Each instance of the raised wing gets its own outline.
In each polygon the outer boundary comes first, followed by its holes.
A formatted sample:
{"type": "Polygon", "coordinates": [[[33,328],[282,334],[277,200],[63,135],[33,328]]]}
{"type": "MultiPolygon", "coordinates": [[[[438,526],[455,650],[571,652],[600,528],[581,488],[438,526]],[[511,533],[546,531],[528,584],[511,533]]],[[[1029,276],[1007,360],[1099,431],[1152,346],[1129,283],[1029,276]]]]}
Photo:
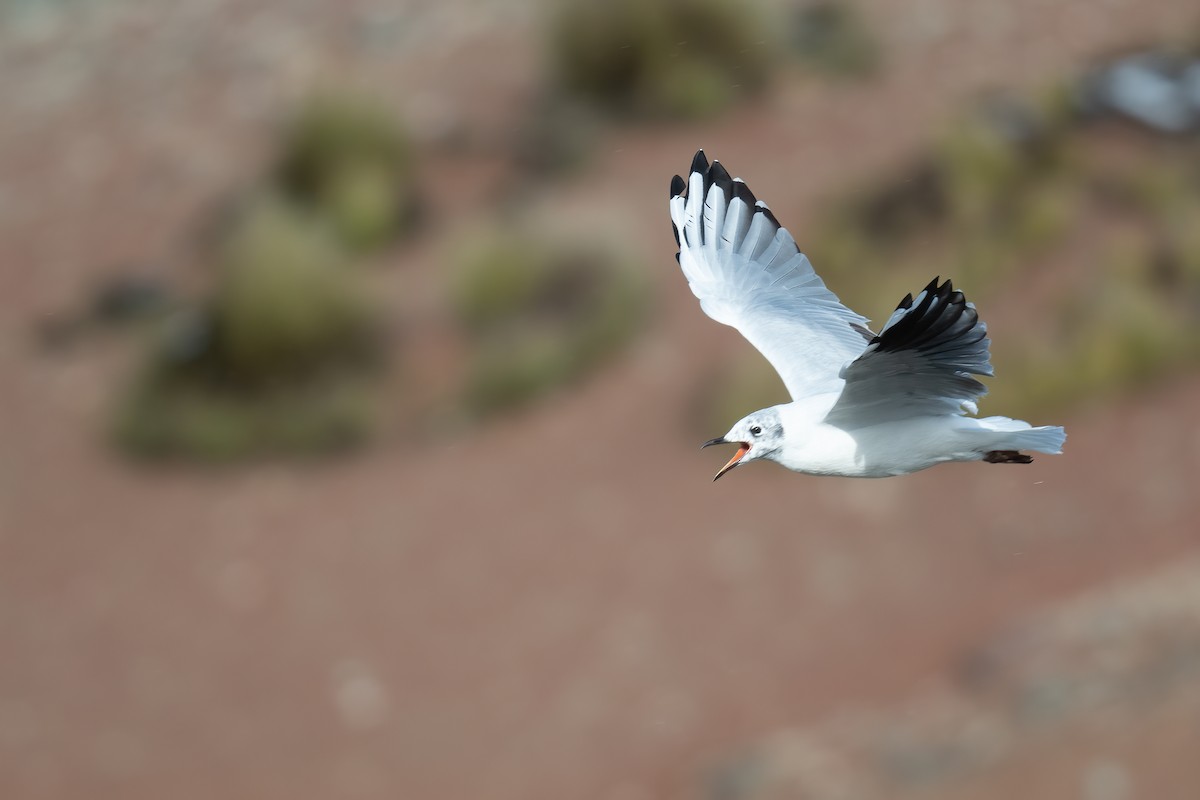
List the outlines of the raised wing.
{"type": "Polygon", "coordinates": [[[670,211],[679,251],[677,258],[692,290],[709,316],[738,330],[776,369],[793,399],[841,390],[843,382],[838,373],[846,362],[859,356],[874,335],[866,328],[867,319],[848,309],[827,289],[789,233],[739,178],[734,180],[718,161],[709,165],[702,150],[696,153],[687,182],[677,175],[671,182],[670,211]]]}
{"type": "Polygon", "coordinates": [[[971,375],[992,375],[986,325],[980,320],[974,307],[948,280],[939,285],[937,277],[915,298],[906,296],[881,331],[858,358],[844,368],[845,388],[825,421],[843,428],[854,428],[916,416],[975,413],[977,400],[986,393],[986,387],[971,375]]]}

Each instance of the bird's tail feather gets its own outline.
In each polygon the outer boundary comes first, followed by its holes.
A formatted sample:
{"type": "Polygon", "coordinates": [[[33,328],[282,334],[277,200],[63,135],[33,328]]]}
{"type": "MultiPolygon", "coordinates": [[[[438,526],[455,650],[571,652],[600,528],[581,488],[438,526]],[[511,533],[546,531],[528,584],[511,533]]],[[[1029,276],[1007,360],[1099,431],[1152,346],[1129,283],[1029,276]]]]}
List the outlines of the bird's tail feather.
{"type": "Polygon", "coordinates": [[[1060,454],[1066,439],[1065,429],[1058,426],[1046,426],[1034,427],[1025,421],[995,416],[977,420],[984,428],[999,434],[989,446],[996,450],[1029,450],[1049,454],[1060,454]]]}

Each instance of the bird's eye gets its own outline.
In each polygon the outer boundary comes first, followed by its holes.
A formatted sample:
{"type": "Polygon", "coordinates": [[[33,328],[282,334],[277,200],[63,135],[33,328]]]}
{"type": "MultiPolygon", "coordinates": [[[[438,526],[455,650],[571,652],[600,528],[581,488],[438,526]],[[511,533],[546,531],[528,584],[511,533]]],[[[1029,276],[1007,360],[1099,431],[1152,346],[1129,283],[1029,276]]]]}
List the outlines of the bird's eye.
{"type": "Polygon", "coordinates": [[[761,426],[755,425],[750,428],[751,435],[757,436],[761,434],[762,430],[761,426]]]}

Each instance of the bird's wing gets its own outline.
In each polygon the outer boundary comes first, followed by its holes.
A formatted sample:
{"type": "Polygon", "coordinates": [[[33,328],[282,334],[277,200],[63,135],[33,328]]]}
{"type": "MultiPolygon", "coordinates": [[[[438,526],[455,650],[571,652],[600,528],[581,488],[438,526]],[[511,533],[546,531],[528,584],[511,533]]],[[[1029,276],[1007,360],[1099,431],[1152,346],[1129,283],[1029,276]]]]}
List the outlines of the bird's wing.
{"type": "Polygon", "coordinates": [[[854,428],[917,416],[976,413],[975,402],[986,393],[986,387],[971,375],[992,375],[986,325],[979,319],[976,310],[948,280],[939,285],[936,278],[915,298],[906,296],[881,331],[868,345],[863,353],[841,371],[846,385],[825,421],[843,428],[854,428]]]}
{"type": "Polygon", "coordinates": [[[873,336],[866,326],[868,320],[845,307],[823,283],[786,229],[740,179],[733,179],[718,161],[709,165],[702,151],[696,153],[687,182],[677,175],[671,182],[670,211],[679,251],[677,258],[692,290],[709,316],[738,330],[776,369],[793,399],[841,390],[843,382],[838,373],[846,362],[859,356],[873,336]]]}

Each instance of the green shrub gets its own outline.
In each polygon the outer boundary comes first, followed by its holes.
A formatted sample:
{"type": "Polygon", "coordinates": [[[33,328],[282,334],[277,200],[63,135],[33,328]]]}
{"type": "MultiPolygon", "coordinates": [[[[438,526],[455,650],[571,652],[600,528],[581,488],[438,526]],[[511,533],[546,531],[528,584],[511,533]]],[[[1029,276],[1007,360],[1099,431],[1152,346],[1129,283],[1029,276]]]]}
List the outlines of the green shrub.
{"type": "Polygon", "coordinates": [[[212,295],[188,311],[187,336],[164,336],[118,410],[114,433],[123,447],[136,454],[210,460],[239,459],[261,454],[296,454],[338,450],[362,441],[372,428],[374,410],[369,388],[380,361],[373,311],[358,288],[358,276],[347,266],[348,257],[386,244],[411,221],[416,197],[413,159],[408,142],[393,119],[379,107],[357,98],[328,95],[311,100],[291,122],[272,186],[233,209],[211,247],[217,281],[212,295]]]}
{"type": "Polygon", "coordinates": [[[362,98],[331,94],[314,97],[300,110],[287,129],[277,179],[286,194],[326,219],[346,246],[353,252],[366,252],[409,230],[415,220],[417,197],[414,153],[397,121],[383,108],[362,98]]]}
{"type": "Polygon", "coordinates": [[[556,266],[554,254],[545,243],[533,241],[527,237],[500,233],[488,234],[467,246],[458,259],[451,302],[459,320],[472,334],[480,335],[514,317],[535,304],[538,294],[544,291],[556,266]]]}
{"type": "Polygon", "coordinates": [[[549,45],[552,72],[562,89],[615,111],[662,117],[692,117],[710,114],[725,106],[737,93],[752,92],[764,86],[773,54],[768,32],[755,7],[716,0],[617,0],[601,4],[588,0],[562,0],[551,22],[549,45]]]}
{"type": "Polygon", "coordinates": [[[995,383],[988,402],[1007,414],[1031,416],[1061,411],[1083,398],[1102,398],[1132,386],[1145,384],[1175,365],[1196,362],[1200,353],[1192,345],[1196,325],[1163,310],[1162,299],[1137,281],[1142,275],[1109,275],[1082,306],[1066,313],[1076,321],[1055,340],[1024,341],[1018,338],[1005,342],[995,358],[997,371],[1004,379],[995,383]]]}
{"type": "Polygon", "coordinates": [[[369,310],[352,283],[354,278],[321,228],[285,206],[267,200],[252,210],[227,244],[220,259],[218,284],[211,308],[215,338],[213,357],[239,385],[252,385],[282,378],[310,375],[330,364],[364,351],[371,335],[369,310]]]}
{"type": "Polygon", "coordinates": [[[1032,189],[1018,206],[1011,225],[1011,234],[1015,247],[1022,252],[1029,252],[1046,247],[1059,239],[1070,226],[1081,203],[1078,193],[1073,187],[1065,185],[1043,185],[1032,189]]]}
{"type": "Polygon", "coordinates": [[[145,367],[119,408],[114,430],[117,440],[128,451],[141,456],[176,457],[204,461],[225,461],[266,454],[299,454],[336,451],[364,440],[372,428],[373,408],[368,388],[377,360],[373,315],[353,285],[355,274],[344,265],[338,251],[321,227],[279,201],[265,200],[252,205],[219,254],[216,292],[191,315],[183,333],[170,329],[156,344],[145,367]]]}
{"type": "Polygon", "coordinates": [[[567,381],[574,373],[569,347],[548,331],[528,330],[478,342],[464,391],[464,403],[468,411],[476,416],[516,407],[567,381]]]}
{"type": "Polygon", "coordinates": [[[830,75],[858,77],[875,73],[880,61],[880,45],[867,27],[853,4],[837,0],[822,0],[802,5],[796,10],[791,39],[792,49],[805,64],[830,75]]]}
{"type": "Polygon", "coordinates": [[[1190,286],[1190,292],[1193,305],[1193,313],[1200,315],[1200,225],[1195,224],[1200,217],[1200,192],[1196,192],[1192,197],[1178,204],[1168,218],[1167,248],[1166,257],[1173,261],[1173,265],[1167,265],[1168,270],[1175,272],[1175,276],[1167,275],[1165,282],[1170,289],[1170,278],[1174,277],[1180,283],[1185,283],[1190,286]]]}
{"type": "Polygon", "coordinates": [[[405,212],[402,206],[406,201],[400,195],[393,177],[376,165],[363,162],[347,164],[330,176],[329,183],[322,198],[331,222],[351,252],[365,252],[383,245],[395,234],[405,212]]]}
{"type": "Polygon", "coordinates": [[[544,92],[531,106],[528,113],[524,114],[514,142],[514,155],[524,175],[543,175],[570,173],[585,163],[599,134],[599,115],[596,109],[581,100],[544,92]]]}
{"type": "Polygon", "coordinates": [[[1008,204],[1024,178],[1024,169],[1017,149],[993,130],[974,120],[957,126],[940,141],[937,159],[942,166],[941,174],[947,186],[951,212],[957,224],[979,226],[993,222],[1008,204]]]}
{"type": "Polygon", "coordinates": [[[214,384],[183,371],[157,364],[144,375],[119,407],[114,432],[118,443],[128,452],[141,457],[182,459],[204,462],[227,462],[265,455],[315,455],[341,451],[364,442],[373,430],[375,411],[370,392],[364,384],[345,380],[326,380],[303,385],[281,385],[249,392],[214,384]]]}
{"type": "Polygon", "coordinates": [[[472,244],[460,257],[453,289],[453,308],[474,350],[464,389],[463,404],[469,413],[479,416],[520,405],[579,376],[627,342],[636,329],[645,309],[641,282],[607,253],[547,243],[522,234],[491,234],[472,244]]]}

